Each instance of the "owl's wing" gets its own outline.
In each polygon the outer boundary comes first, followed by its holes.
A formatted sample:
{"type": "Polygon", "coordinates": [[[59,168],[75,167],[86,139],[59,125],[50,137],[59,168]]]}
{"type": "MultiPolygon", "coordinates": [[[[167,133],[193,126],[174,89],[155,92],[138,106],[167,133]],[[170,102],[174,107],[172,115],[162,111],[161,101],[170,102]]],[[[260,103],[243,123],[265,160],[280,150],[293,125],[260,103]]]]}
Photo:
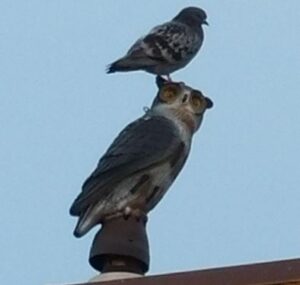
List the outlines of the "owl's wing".
{"type": "Polygon", "coordinates": [[[195,50],[195,34],[191,32],[187,26],[183,24],[176,22],[172,22],[172,21],[156,27],[151,30],[150,33],[143,38],[139,39],[131,48],[128,52],[127,56],[139,58],[146,57],[151,60],[170,63],[175,63],[185,58],[190,54],[194,54],[195,50]]]}
{"type": "Polygon", "coordinates": [[[177,155],[178,148],[182,147],[182,142],[179,137],[176,129],[172,122],[165,118],[161,117],[143,117],[127,126],[119,135],[112,144],[104,155],[100,160],[96,169],[85,182],[82,187],[82,191],[76,199],[71,207],[70,211],[71,215],[80,215],[88,207],[92,204],[106,198],[107,195],[114,185],[123,179],[142,170],[165,161],[177,155]]]}

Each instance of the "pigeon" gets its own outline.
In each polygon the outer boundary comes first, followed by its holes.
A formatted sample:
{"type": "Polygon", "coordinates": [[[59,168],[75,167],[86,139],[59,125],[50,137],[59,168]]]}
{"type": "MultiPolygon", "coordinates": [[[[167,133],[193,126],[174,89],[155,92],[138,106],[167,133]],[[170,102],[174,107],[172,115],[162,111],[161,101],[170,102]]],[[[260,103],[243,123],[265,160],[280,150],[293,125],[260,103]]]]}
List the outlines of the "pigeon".
{"type": "Polygon", "coordinates": [[[170,74],[175,71],[184,67],[188,64],[197,53],[202,45],[204,36],[202,25],[208,25],[206,12],[200,8],[194,7],[187,7],[182,10],[170,21],[155,27],[146,35],[137,40],[128,51],[125,56],[110,64],[107,69],[107,73],[122,72],[142,70],[157,75],[161,76],[165,75],[169,81],[171,81],[170,74]]]}

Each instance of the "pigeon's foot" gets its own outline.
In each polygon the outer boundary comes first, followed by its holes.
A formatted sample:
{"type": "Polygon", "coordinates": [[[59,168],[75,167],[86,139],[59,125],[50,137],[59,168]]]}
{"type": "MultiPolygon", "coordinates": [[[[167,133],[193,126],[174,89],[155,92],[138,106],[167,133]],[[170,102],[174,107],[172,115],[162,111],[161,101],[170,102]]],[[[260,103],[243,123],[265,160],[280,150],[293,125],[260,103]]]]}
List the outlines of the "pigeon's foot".
{"type": "Polygon", "coordinates": [[[166,74],[167,81],[172,82],[173,82],[169,74],[167,76],[166,74]]]}
{"type": "Polygon", "coordinates": [[[172,79],[169,74],[165,75],[157,75],[156,80],[161,80],[165,82],[166,83],[174,82],[172,80],[172,79]]]}

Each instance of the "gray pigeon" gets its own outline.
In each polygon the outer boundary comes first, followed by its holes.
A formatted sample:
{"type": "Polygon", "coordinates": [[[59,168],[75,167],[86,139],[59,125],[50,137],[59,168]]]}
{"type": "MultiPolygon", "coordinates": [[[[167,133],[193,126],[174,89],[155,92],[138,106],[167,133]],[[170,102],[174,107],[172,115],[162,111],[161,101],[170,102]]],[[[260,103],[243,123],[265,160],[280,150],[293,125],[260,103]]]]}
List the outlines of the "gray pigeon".
{"type": "Polygon", "coordinates": [[[129,50],[126,55],[108,66],[107,73],[121,72],[141,70],[158,75],[166,75],[169,80],[171,80],[169,74],[186,66],[197,53],[202,45],[204,37],[204,33],[202,28],[202,24],[208,25],[206,20],[207,16],[204,10],[196,7],[187,7],[180,11],[178,15],[170,21],[161,25],[155,27],[145,36],[136,41],[132,47],[129,50]]]}

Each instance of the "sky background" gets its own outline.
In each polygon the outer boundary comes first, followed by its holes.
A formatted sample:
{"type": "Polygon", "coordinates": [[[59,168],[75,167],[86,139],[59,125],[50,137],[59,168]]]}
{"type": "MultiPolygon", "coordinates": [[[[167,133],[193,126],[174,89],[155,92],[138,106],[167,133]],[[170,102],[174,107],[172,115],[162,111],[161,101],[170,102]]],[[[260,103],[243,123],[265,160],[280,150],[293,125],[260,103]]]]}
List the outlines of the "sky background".
{"type": "Polygon", "coordinates": [[[201,129],[194,138],[191,154],[184,169],[166,196],[151,214],[148,229],[151,248],[151,274],[198,269],[300,257],[300,189],[299,153],[300,141],[300,38],[300,0],[285,0],[134,1],[0,0],[0,191],[2,199],[0,210],[0,284],[45,284],[79,282],[85,281],[96,274],[88,265],[88,254],[96,229],[80,239],[73,238],[72,232],[76,222],[68,213],[70,205],[79,192],[83,182],[93,169],[108,146],[125,125],[143,114],[143,106],[150,106],[156,91],[153,75],[142,72],[107,75],[104,71],[106,65],[124,54],[132,43],[151,28],[174,17],[181,8],[192,5],[202,7],[207,11],[210,26],[205,28],[205,42],[198,56],[185,68],[173,74],[173,78],[200,90],[214,101],[215,107],[206,113],[201,129]]]}

